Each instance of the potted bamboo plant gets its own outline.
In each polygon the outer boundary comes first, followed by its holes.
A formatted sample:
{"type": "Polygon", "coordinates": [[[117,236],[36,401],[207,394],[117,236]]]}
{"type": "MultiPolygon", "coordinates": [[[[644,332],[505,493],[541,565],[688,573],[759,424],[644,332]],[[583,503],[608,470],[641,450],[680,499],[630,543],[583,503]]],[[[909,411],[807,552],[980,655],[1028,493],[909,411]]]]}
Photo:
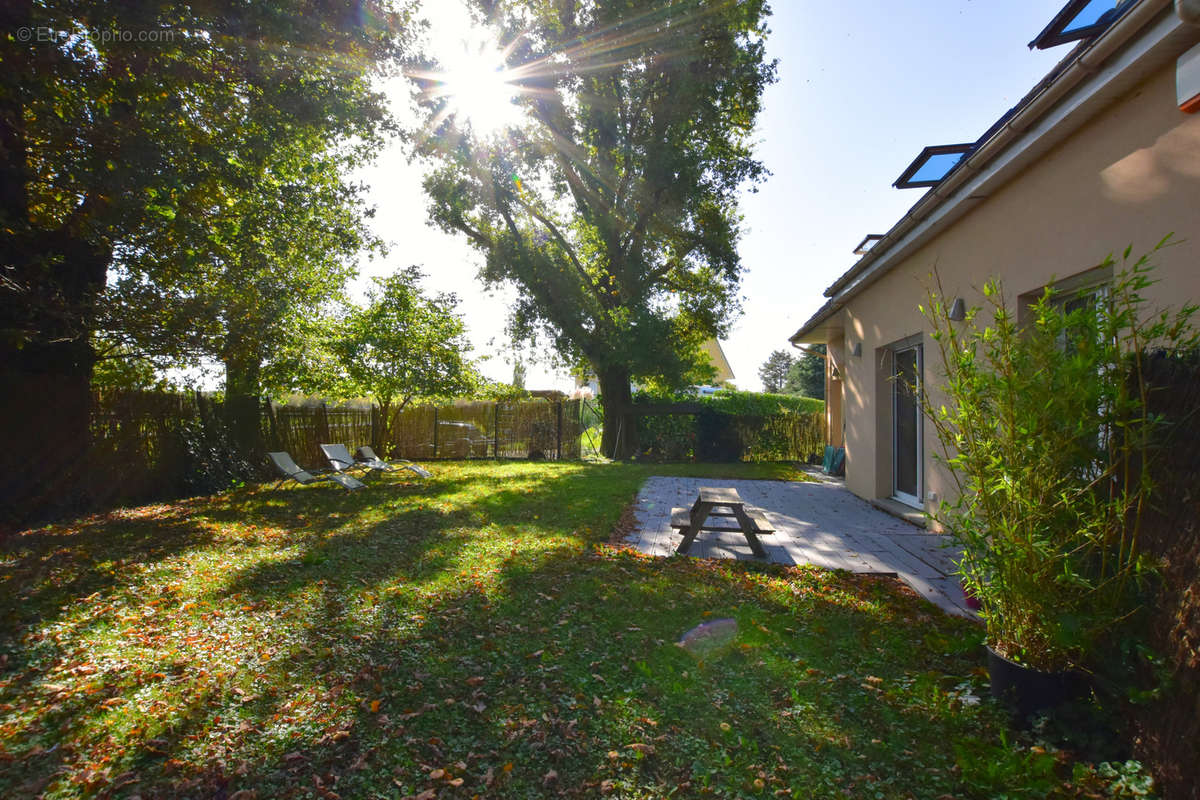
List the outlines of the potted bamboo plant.
{"type": "Polygon", "coordinates": [[[986,634],[993,693],[1011,700],[1023,718],[1072,694],[1111,634],[1135,615],[1145,580],[1154,570],[1137,548],[1141,517],[1153,487],[1154,452],[1160,446],[1159,421],[1145,412],[1147,391],[1140,364],[1149,348],[1191,348],[1197,340],[1189,322],[1194,306],[1172,313],[1147,313],[1140,292],[1151,284],[1149,255],[1129,266],[1129,251],[1110,285],[1089,293],[1061,294],[1049,290],[1021,313],[1021,321],[998,281],[984,285],[982,304],[960,321],[952,320],[939,283],[923,311],[931,326],[945,381],[923,392],[924,409],[942,444],[941,458],[956,483],[957,497],[932,513],[937,522],[958,539],[964,553],[959,567],[965,589],[978,600],[986,634]]]}

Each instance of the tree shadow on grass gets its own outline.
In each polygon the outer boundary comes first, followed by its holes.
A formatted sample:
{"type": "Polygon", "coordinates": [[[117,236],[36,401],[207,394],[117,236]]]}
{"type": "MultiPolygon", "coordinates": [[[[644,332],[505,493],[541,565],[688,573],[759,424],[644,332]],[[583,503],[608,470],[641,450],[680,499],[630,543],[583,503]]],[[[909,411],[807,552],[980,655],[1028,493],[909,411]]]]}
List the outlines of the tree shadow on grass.
{"type": "MultiPolygon", "coordinates": [[[[838,693],[803,670],[812,667],[825,677],[853,656],[861,669],[886,667],[886,656],[857,657],[874,630],[911,621],[927,610],[859,578],[687,559],[657,560],[596,547],[641,478],[597,482],[571,470],[533,483],[520,476],[482,481],[466,472],[431,485],[333,497],[235,495],[206,512],[206,519],[285,528],[281,555],[250,563],[207,591],[206,603],[223,614],[203,617],[208,626],[228,625],[246,634],[230,640],[225,676],[200,651],[175,655],[180,670],[75,696],[59,717],[58,741],[86,739],[66,753],[34,756],[13,747],[11,766],[36,779],[59,769],[101,791],[126,778],[116,795],[224,797],[244,788],[265,796],[366,796],[437,789],[441,796],[538,796],[564,789],[599,795],[608,780],[612,791],[664,793],[686,782],[716,781],[721,791],[733,791],[782,751],[793,760],[821,745],[833,781],[854,765],[869,728],[881,723],[868,701],[849,709],[838,693]],[[673,645],[684,629],[713,616],[736,617],[744,638],[724,653],[703,663],[673,645]],[[145,711],[145,718],[170,718],[170,728],[133,732],[110,718],[120,710],[152,702],[157,685],[170,681],[180,711],[145,711]],[[781,712],[805,702],[812,706],[803,725],[781,712]],[[287,526],[300,515],[310,524],[296,531],[287,526]]],[[[945,738],[926,729],[913,758],[942,763],[945,738]]],[[[892,670],[929,669],[926,656],[911,648],[895,656],[892,670]]],[[[953,632],[960,623],[931,615],[927,625],[953,632]]],[[[952,725],[945,713],[928,715],[927,725],[952,725]]],[[[769,780],[788,780],[771,762],[769,780]]]]}
{"type": "Polygon", "coordinates": [[[0,541],[0,556],[6,569],[0,575],[0,617],[4,623],[2,640],[16,638],[22,629],[36,622],[54,619],[65,603],[109,589],[122,582],[129,565],[149,565],[210,542],[213,533],[192,516],[205,505],[205,499],[196,498],[188,501],[118,510],[65,524],[53,525],[16,534],[0,541]]]}

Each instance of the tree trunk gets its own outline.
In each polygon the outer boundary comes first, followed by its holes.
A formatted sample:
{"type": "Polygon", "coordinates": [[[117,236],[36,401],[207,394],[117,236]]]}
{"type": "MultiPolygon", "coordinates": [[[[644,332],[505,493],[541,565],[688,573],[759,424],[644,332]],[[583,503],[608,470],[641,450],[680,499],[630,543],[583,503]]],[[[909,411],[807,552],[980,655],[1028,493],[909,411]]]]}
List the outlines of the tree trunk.
{"type": "Polygon", "coordinates": [[[629,370],[623,367],[611,367],[599,371],[600,398],[603,410],[603,431],[601,447],[601,454],[616,460],[628,459],[637,453],[636,418],[629,413],[632,401],[629,370]]]}
{"type": "Polygon", "coordinates": [[[104,251],[66,230],[41,230],[30,224],[28,185],[31,178],[24,130],[26,89],[33,81],[31,70],[35,48],[45,51],[45,45],[26,42],[11,33],[33,30],[33,4],[28,0],[11,0],[0,5],[0,62],[6,67],[0,75],[0,398],[0,476],[0,524],[24,522],[86,505],[90,409],[90,380],[94,359],[90,341],[92,303],[103,286],[109,259],[104,251]]]}
{"type": "Polygon", "coordinates": [[[0,330],[10,335],[0,337],[0,381],[5,405],[0,415],[0,507],[0,517],[14,523],[87,507],[89,500],[87,467],[90,444],[90,381],[95,358],[90,342],[93,303],[104,282],[110,257],[105,249],[64,235],[51,249],[14,247],[5,258],[13,284],[0,291],[0,330]]]}
{"type": "Polygon", "coordinates": [[[249,396],[258,397],[260,388],[260,377],[261,365],[259,361],[253,358],[227,357],[224,362],[226,371],[225,392],[227,397],[244,397],[249,396]]]}
{"type": "Polygon", "coordinates": [[[224,405],[224,417],[227,430],[233,443],[241,457],[251,464],[260,464],[264,451],[261,439],[261,402],[259,397],[261,364],[255,357],[245,358],[229,358],[225,361],[226,373],[226,393],[224,405]]]}
{"type": "Polygon", "coordinates": [[[391,458],[394,450],[391,444],[391,398],[378,398],[379,421],[378,432],[378,443],[374,445],[378,455],[384,459],[391,458]]]}

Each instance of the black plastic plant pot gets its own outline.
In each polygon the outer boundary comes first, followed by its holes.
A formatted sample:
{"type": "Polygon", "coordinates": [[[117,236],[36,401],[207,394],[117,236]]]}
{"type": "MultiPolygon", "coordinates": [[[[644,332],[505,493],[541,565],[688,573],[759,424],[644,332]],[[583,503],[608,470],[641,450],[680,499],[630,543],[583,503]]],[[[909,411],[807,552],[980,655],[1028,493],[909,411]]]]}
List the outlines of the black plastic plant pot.
{"type": "Polygon", "coordinates": [[[1037,714],[1054,709],[1066,702],[1078,699],[1086,695],[1088,688],[1085,677],[1076,671],[1045,672],[1015,662],[995,652],[991,647],[987,645],[988,665],[992,695],[1012,709],[1017,723],[1026,724],[1037,714]]]}

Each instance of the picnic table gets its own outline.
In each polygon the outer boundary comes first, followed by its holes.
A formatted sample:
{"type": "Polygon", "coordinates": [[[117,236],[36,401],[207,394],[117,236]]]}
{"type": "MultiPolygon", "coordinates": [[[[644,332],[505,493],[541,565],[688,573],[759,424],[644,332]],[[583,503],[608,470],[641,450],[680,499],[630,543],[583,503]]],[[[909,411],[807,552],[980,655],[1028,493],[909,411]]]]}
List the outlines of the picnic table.
{"type": "Polygon", "coordinates": [[[739,532],[744,535],[754,555],[764,559],[767,555],[756,534],[768,534],[774,531],[762,510],[746,506],[736,489],[727,488],[701,487],[697,499],[691,508],[672,508],[671,527],[681,531],[683,539],[675,552],[685,555],[700,531],[723,532],[739,532]],[[705,525],[710,517],[733,519],[738,527],[705,525]]]}

